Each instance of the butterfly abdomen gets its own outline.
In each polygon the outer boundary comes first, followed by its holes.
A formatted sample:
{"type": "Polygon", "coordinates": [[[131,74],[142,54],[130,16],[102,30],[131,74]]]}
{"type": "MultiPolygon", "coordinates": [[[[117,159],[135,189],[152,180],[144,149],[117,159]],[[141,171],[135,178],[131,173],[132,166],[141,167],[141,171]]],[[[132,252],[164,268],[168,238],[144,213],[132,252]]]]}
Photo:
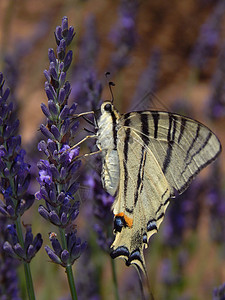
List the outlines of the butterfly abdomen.
{"type": "Polygon", "coordinates": [[[97,121],[98,128],[97,129],[97,137],[98,135],[97,144],[98,148],[102,150],[102,176],[101,176],[104,189],[110,194],[114,196],[117,191],[119,183],[120,170],[119,165],[119,161],[117,149],[117,126],[118,120],[120,116],[118,112],[112,108],[111,102],[104,102],[101,107],[101,114],[97,121]]]}
{"type": "Polygon", "coordinates": [[[101,175],[103,187],[106,191],[113,196],[115,195],[118,188],[120,172],[119,171],[119,163],[118,154],[116,150],[110,150],[112,151],[107,151],[103,161],[102,176],[101,175]]]}

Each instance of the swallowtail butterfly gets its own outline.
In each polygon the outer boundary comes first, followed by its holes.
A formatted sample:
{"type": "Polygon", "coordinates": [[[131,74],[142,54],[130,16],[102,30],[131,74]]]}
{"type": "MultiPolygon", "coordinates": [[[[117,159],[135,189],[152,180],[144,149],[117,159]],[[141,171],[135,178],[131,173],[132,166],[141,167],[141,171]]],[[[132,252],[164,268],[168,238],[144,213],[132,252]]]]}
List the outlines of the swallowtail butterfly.
{"type": "Polygon", "coordinates": [[[118,112],[111,101],[106,101],[101,106],[100,110],[95,114],[97,131],[97,146],[100,150],[102,155],[102,183],[105,190],[116,198],[113,205],[115,239],[112,245],[111,258],[121,257],[125,260],[127,265],[133,264],[145,272],[145,263],[143,249],[148,247],[148,242],[151,236],[158,231],[160,225],[164,218],[165,212],[171,198],[175,197],[175,193],[183,193],[197,174],[206,166],[216,158],[221,151],[221,145],[217,137],[209,128],[194,120],[180,115],[167,112],[149,111],[130,112],[123,115],[118,112]]]}

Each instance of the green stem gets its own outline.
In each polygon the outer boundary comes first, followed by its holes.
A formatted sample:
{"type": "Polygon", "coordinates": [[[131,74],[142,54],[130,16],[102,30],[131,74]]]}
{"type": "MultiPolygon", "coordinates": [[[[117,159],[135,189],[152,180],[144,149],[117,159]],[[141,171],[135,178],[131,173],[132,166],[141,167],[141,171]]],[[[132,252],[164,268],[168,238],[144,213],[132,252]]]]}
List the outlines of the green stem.
{"type": "MultiPolygon", "coordinates": [[[[69,285],[71,294],[72,300],[76,300],[78,299],[77,296],[75,284],[74,278],[72,270],[72,266],[70,265],[69,264],[66,268],[66,272],[69,285]]],[[[67,249],[67,246],[65,234],[65,230],[61,228],[59,228],[61,240],[63,249],[67,249]]]]}
{"type": "MultiPolygon", "coordinates": [[[[23,262],[24,266],[24,270],[26,281],[27,292],[28,294],[29,300],[35,300],[35,295],[33,286],[33,282],[31,273],[30,268],[30,264],[26,262],[23,262]]],[[[20,245],[23,247],[24,247],[24,242],[22,229],[20,219],[20,217],[19,216],[15,222],[17,231],[17,233],[20,245]]]]}
{"type": "Polygon", "coordinates": [[[24,263],[24,269],[26,280],[27,289],[29,300],[35,300],[35,295],[33,285],[32,277],[30,269],[30,264],[25,262],[24,263]]]}
{"type": "Polygon", "coordinates": [[[75,283],[72,270],[72,266],[70,265],[66,267],[66,269],[67,277],[70,289],[72,300],[76,300],[78,299],[77,296],[75,285],[75,283]]]}
{"type": "Polygon", "coordinates": [[[119,297],[118,289],[118,286],[116,274],[115,265],[115,261],[112,259],[110,259],[111,261],[112,272],[113,280],[114,287],[115,299],[117,300],[121,299],[119,297]]]}
{"type": "Polygon", "coordinates": [[[60,236],[63,249],[67,249],[67,244],[65,234],[65,230],[61,228],[59,228],[60,236]]]}
{"type": "Polygon", "coordinates": [[[24,246],[24,242],[22,228],[21,223],[20,216],[18,216],[15,222],[17,234],[19,241],[20,244],[23,248],[24,246]]]}

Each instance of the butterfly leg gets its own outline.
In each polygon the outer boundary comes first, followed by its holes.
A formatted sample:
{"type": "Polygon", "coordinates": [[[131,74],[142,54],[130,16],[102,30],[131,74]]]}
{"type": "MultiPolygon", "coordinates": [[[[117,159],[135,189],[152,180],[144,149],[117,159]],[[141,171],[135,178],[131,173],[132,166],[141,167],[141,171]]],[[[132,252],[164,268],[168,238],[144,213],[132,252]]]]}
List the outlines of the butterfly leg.
{"type": "Polygon", "coordinates": [[[84,158],[90,156],[98,154],[102,152],[102,150],[99,150],[94,152],[88,153],[87,153],[78,157],[75,158],[77,159],[84,158]]]}
{"type": "MultiPolygon", "coordinates": [[[[102,152],[102,150],[100,147],[99,150],[89,153],[87,153],[83,155],[76,157],[75,160],[82,158],[83,158],[94,155],[98,154],[102,152]]],[[[69,149],[67,150],[69,150],[73,149],[79,145],[83,142],[87,140],[89,138],[97,138],[97,136],[95,135],[90,135],[92,136],[87,136],[75,145],[69,149]]]]}
{"type": "Polygon", "coordinates": [[[90,111],[88,112],[84,112],[73,116],[76,118],[82,117],[89,114],[94,114],[94,111],[90,111]]]}
{"type": "Polygon", "coordinates": [[[67,150],[71,150],[75,148],[81,144],[82,143],[91,138],[97,138],[97,135],[89,135],[87,136],[80,141],[69,149],[67,150]]]}

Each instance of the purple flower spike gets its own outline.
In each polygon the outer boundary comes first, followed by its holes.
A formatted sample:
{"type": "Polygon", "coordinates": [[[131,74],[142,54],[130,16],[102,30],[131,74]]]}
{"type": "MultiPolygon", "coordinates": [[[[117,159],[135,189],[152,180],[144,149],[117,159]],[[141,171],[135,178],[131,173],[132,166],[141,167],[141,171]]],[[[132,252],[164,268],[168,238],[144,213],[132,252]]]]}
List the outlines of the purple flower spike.
{"type": "MultiPolygon", "coordinates": [[[[18,135],[19,120],[17,119],[14,111],[13,110],[13,102],[7,102],[10,94],[8,87],[4,92],[4,85],[3,76],[0,72],[0,109],[1,113],[0,122],[0,138],[1,142],[0,151],[0,189],[2,197],[0,212],[10,218],[13,222],[17,222],[17,226],[13,225],[8,225],[7,236],[8,241],[6,242],[4,247],[8,254],[10,254],[20,260],[28,262],[30,261],[26,255],[26,251],[33,239],[31,228],[27,231],[25,239],[20,233],[20,239],[18,238],[17,233],[18,228],[22,231],[22,226],[19,220],[22,215],[30,208],[34,201],[34,195],[28,192],[31,178],[30,171],[30,166],[25,162],[26,152],[21,147],[21,136],[18,135]]],[[[47,114],[44,106],[42,106],[43,110],[47,114]]]]}
{"type": "Polygon", "coordinates": [[[51,127],[51,131],[57,141],[60,137],[60,133],[58,129],[55,125],[52,125],[51,127]]]}
{"type": "Polygon", "coordinates": [[[70,26],[67,34],[67,38],[66,43],[67,41],[67,46],[70,45],[70,44],[72,41],[75,35],[74,30],[75,29],[71,26],[70,26]]]}
{"type": "Polygon", "coordinates": [[[67,265],[70,258],[70,254],[67,250],[63,250],[61,254],[61,259],[64,264],[67,265]]]}
{"type": "Polygon", "coordinates": [[[71,128],[71,135],[73,136],[76,132],[78,128],[80,123],[79,122],[78,120],[77,122],[75,122],[73,126],[71,128]]]}
{"type": "Polygon", "coordinates": [[[11,242],[5,242],[4,246],[3,247],[6,252],[13,257],[15,257],[28,263],[31,261],[31,260],[40,249],[42,245],[43,241],[41,235],[42,234],[37,234],[37,235],[34,240],[30,225],[26,229],[26,230],[24,246],[21,246],[18,240],[17,234],[15,230],[15,227],[11,226],[8,227],[9,230],[11,242]]]}
{"type": "Polygon", "coordinates": [[[58,264],[61,264],[61,260],[54,252],[49,246],[45,246],[45,249],[50,259],[54,262],[58,264]]]}
{"type": "Polygon", "coordinates": [[[40,205],[42,206],[39,206],[38,211],[41,216],[47,220],[49,220],[49,214],[47,210],[44,206],[40,205]]]}
{"type": "Polygon", "coordinates": [[[122,0],[121,2],[119,14],[120,18],[118,22],[111,33],[110,38],[114,44],[116,48],[116,50],[111,59],[114,66],[113,72],[123,67],[128,63],[129,59],[129,53],[134,47],[136,43],[137,38],[137,34],[135,24],[135,20],[137,15],[138,9],[138,1],[136,0],[131,1],[127,0],[122,0]]]}
{"type": "Polygon", "coordinates": [[[49,151],[51,154],[52,156],[55,151],[57,152],[57,147],[55,142],[50,139],[47,141],[47,147],[49,151]]]}
{"type": "Polygon", "coordinates": [[[53,249],[54,249],[55,252],[59,257],[62,251],[62,248],[57,238],[53,238],[51,241],[53,249]]]}
{"type": "Polygon", "coordinates": [[[59,217],[55,211],[51,211],[49,214],[49,218],[51,222],[55,225],[56,225],[60,226],[61,224],[60,218],[59,217]]]}
{"type": "Polygon", "coordinates": [[[61,223],[63,226],[67,225],[68,219],[67,220],[67,215],[64,211],[61,215],[61,223]]]}
{"type": "Polygon", "coordinates": [[[72,60],[72,58],[73,54],[71,50],[69,51],[68,52],[65,57],[64,63],[64,67],[63,71],[66,72],[69,68],[71,64],[72,60]]]}
{"type": "Polygon", "coordinates": [[[79,187],[79,184],[76,182],[74,182],[69,188],[68,192],[72,195],[75,194],[79,187]]]}
{"type": "MultiPolygon", "coordinates": [[[[64,101],[66,96],[65,91],[64,87],[63,89],[62,87],[59,92],[59,102],[61,105],[64,101]]],[[[69,110],[68,106],[63,106],[65,107],[62,109],[66,109],[64,108],[67,107],[69,110]]],[[[62,113],[61,111],[60,115],[61,117],[62,113]]]]}
{"type": "Polygon", "coordinates": [[[50,63],[53,62],[55,66],[57,64],[56,57],[53,49],[51,47],[48,51],[48,55],[50,63]]]}
{"type": "Polygon", "coordinates": [[[57,80],[58,76],[57,75],[57,71],[55,65],[55,63],[53,62],[50,63],[49,72],[52,79],[57,80]]]}
{"type": "Polygon", "coordinates": [[[47,126],[45,126],[42,124],[41,123],[40,129],[43,134],[48,138],[53,139],[54,137],[52,133],[45,127],[47,126]]]}
{"type": "Polygon", "coordinates": [[[62,249],[62,248],[58,240],[55,236],[55,234],[51,234],[50,236],[50,240],[52,244],[54,251],[49,248],[50,247],[45,247],[46,251],[51,259],[52,259],[52,261],[65,267],[69,265],[72,265],[80,256],[85,249],[87,244],[86,243],[81,243],[80,239],[78,238],[77,240],[76,236],[76,232],[71,232],[66,235],[67,247],[67,249],[62,249]]]}
{"type": "Polygon", "coordinates": [[[35,247],[33,245],[29,245],[28,249],[27,250],[27,257],[30,261],[31,260],[33,256],[34,256],[36,251],[35,252],[35,247]]]}
{"type": "Polygon", "coordinates": [[[41,107],[42,111],[48,119],[49,117],[50,119],[51,115],[48,108],[47,107],[43,102],[41,105],[41,107]]]}
{"type": "Polygon", "coordinates": [[[9,255],[13,257],[17,257],[16,256],[11,245],[7,240],[3,245],[3,250],[9,255]]]}
{"type": "Polygon", "coordinates": [[[27,227],[25,238],[25,243],[24,245],[25,249],[29,247],[27,246],[32,243],[33,239],[33,235],[30,227],[27,227]]]}
{"type": "MultiPolygon", "coordinates": [[[[78,206],[78,200],[74,197],[80,184],[74,179],[78,177],[76,173],[80,166],[80,161],[75,159],[79,154],[79,148],[71,150],[71,148],[74,144],[74,136],[77,134],[78,122],[74,117],[77,105],[75,104],[69,105],[68,102],[71,90],[71,85],[66,79],[67,71],[71,65],[73,54],[71,50],[68,51],[67,47],[71,42],[74,36],[74,29],[68,26],[68,20],[65,16],[62,21],[62,25],[56,28],[55,35],[57,46],[56,53],[50,48],[48,54],[50,65],[49,70],[45,72],[46,81],[45,88],[48,102],[47,106],[42,104],[42,110],[47,119],[45,123],[40,126],[41,132],[48,138],[47,142],[40,141],[38,148],[46,155],[46,159],[40,160],[38,164],[39,174],[38,181],[40,185],[40,191],[36,193],[36,199],[45,201],[45,205],[40,205],[38,211],[42,217],[60,229],[60,238],[65,231],[70,231],[73,226],[73,222],[79,213],[78,206]]],[[[53,251],[46,245],[45,250],[52,261],[64,267],[71,266],[80,255],[82,251],[81,243],[78,238],[79,253],[71,260],[71,254],[67,247],[62,243],[56,238],[57,234],[51,233],[49,238],[52,245],[53,251]]],[[[76,236],[74,236],[74,243],[70,246],[71,250],[76,243],[76,236]]],[[[34,250],[30,247],[30,256],[34,250]]]]}
{"type": "Polygon", "coordinates": [[[59,46],[57,48],[57,56],[58,56],[60,60],[64,60],[66,51],[66,44],[65,40],[61,40],[59,46]]]}
{"type": "Polygon", "coordinates": [[[209,59],[214,53],[215,50],[218,45],[220,38],[221,33],[222,35],[222,28],[223,20],[225,9],[225,1],[218,1],[216,4],[212,13],[206,21],[201,27],[198,39],[192,53],[191,52],[190,61],[191,65],[192,65],[198,69],[201,70],[206,66],[209,59]]]}
{"type": "Polygon", "coordinates": [[[213,300],[224,300],[225,298],[225,283],[223,284],[217,288],[216,287],[213,291],[213,300]]]}
{"type": "Polygon", "coordinates": [[[19,243],[18,243],[14,245],[13,249],[16,255],[17,254],[21,259],[25,259],[25,254],[24,250],[19,243]]]}
{"type": "Polygon", "coordinates": [[[38,150],[41,151],[46,152],[47,149],[47,145],[45,141],[43,140],[39,142],[38,145],[38,150]]]}
{"type": "Polygon", "coordinates": [[[19,264],[18,258],[14,252],[12,245],[8,242],[10,241],[3,242],[9,237],[7,229],[8,220],[5,216],[0,216],[0,229],[1,227],[0,236],[0,242],[1,246],[0,251],[0,275],[1,279],[0,292],[0,298],[3,299],[12,299],[19,300],[21,299],[19,295],[20,294],[19,289],[17,271],[17,269],[20,263],[19,264]]]}
{"type": "MultiPolygon", "coordinates": [[[[70,110],[68,105],[65,105],[59,116],[59,118],[62,120],[66,120],[64,119],[68,118],[70,110]]],[[[62,93],[61,96],[63,93],[62,91],[62,93]]]]}
{"type": "Polygon", "coordinates": [[[65,84],[66,76],[66,72],[61,72],[59,78],[59,86],[61,87],[65,84]]]}
{"type": "Polygon", "coordinates": [[[51,78],[49,72],[47,70],[43,70],[45,71],[43,72],[46,79],[49,84],[51,82],[51,78]]]}
{"type": "Polygon", "coordinates": [[[65,39],[66,38],[68,30],[68,19],[65,15],[62,19],[62,27],[61,25],[62,31],[62,35],[65,39]]]}
{"type": "MultiPolygon", "coordinates": [[[[45,84],[45,91],[48,98],[48,100],[55,100],[56,96],[55,92],[51,85],[47,82],[45,84]]],[[[52,81],[52,79],[50,76],[50,81],[52,81]]]]}
{"type": "Polygon", "coordinates": [[[62,36],[62,30],[61,26],[57,26],[56,29],[55,33],[55,37],[57,45],[59,45],[60,41],[63,37],[62,36]]]}
{"type": "Polygon", "coordinates": [[[50,112],[53,116],[57,116],[58,114],[58,110],[56,104],[52,101],[54,100],[49,100],[48,103],[48,107],[50,112]]]}

